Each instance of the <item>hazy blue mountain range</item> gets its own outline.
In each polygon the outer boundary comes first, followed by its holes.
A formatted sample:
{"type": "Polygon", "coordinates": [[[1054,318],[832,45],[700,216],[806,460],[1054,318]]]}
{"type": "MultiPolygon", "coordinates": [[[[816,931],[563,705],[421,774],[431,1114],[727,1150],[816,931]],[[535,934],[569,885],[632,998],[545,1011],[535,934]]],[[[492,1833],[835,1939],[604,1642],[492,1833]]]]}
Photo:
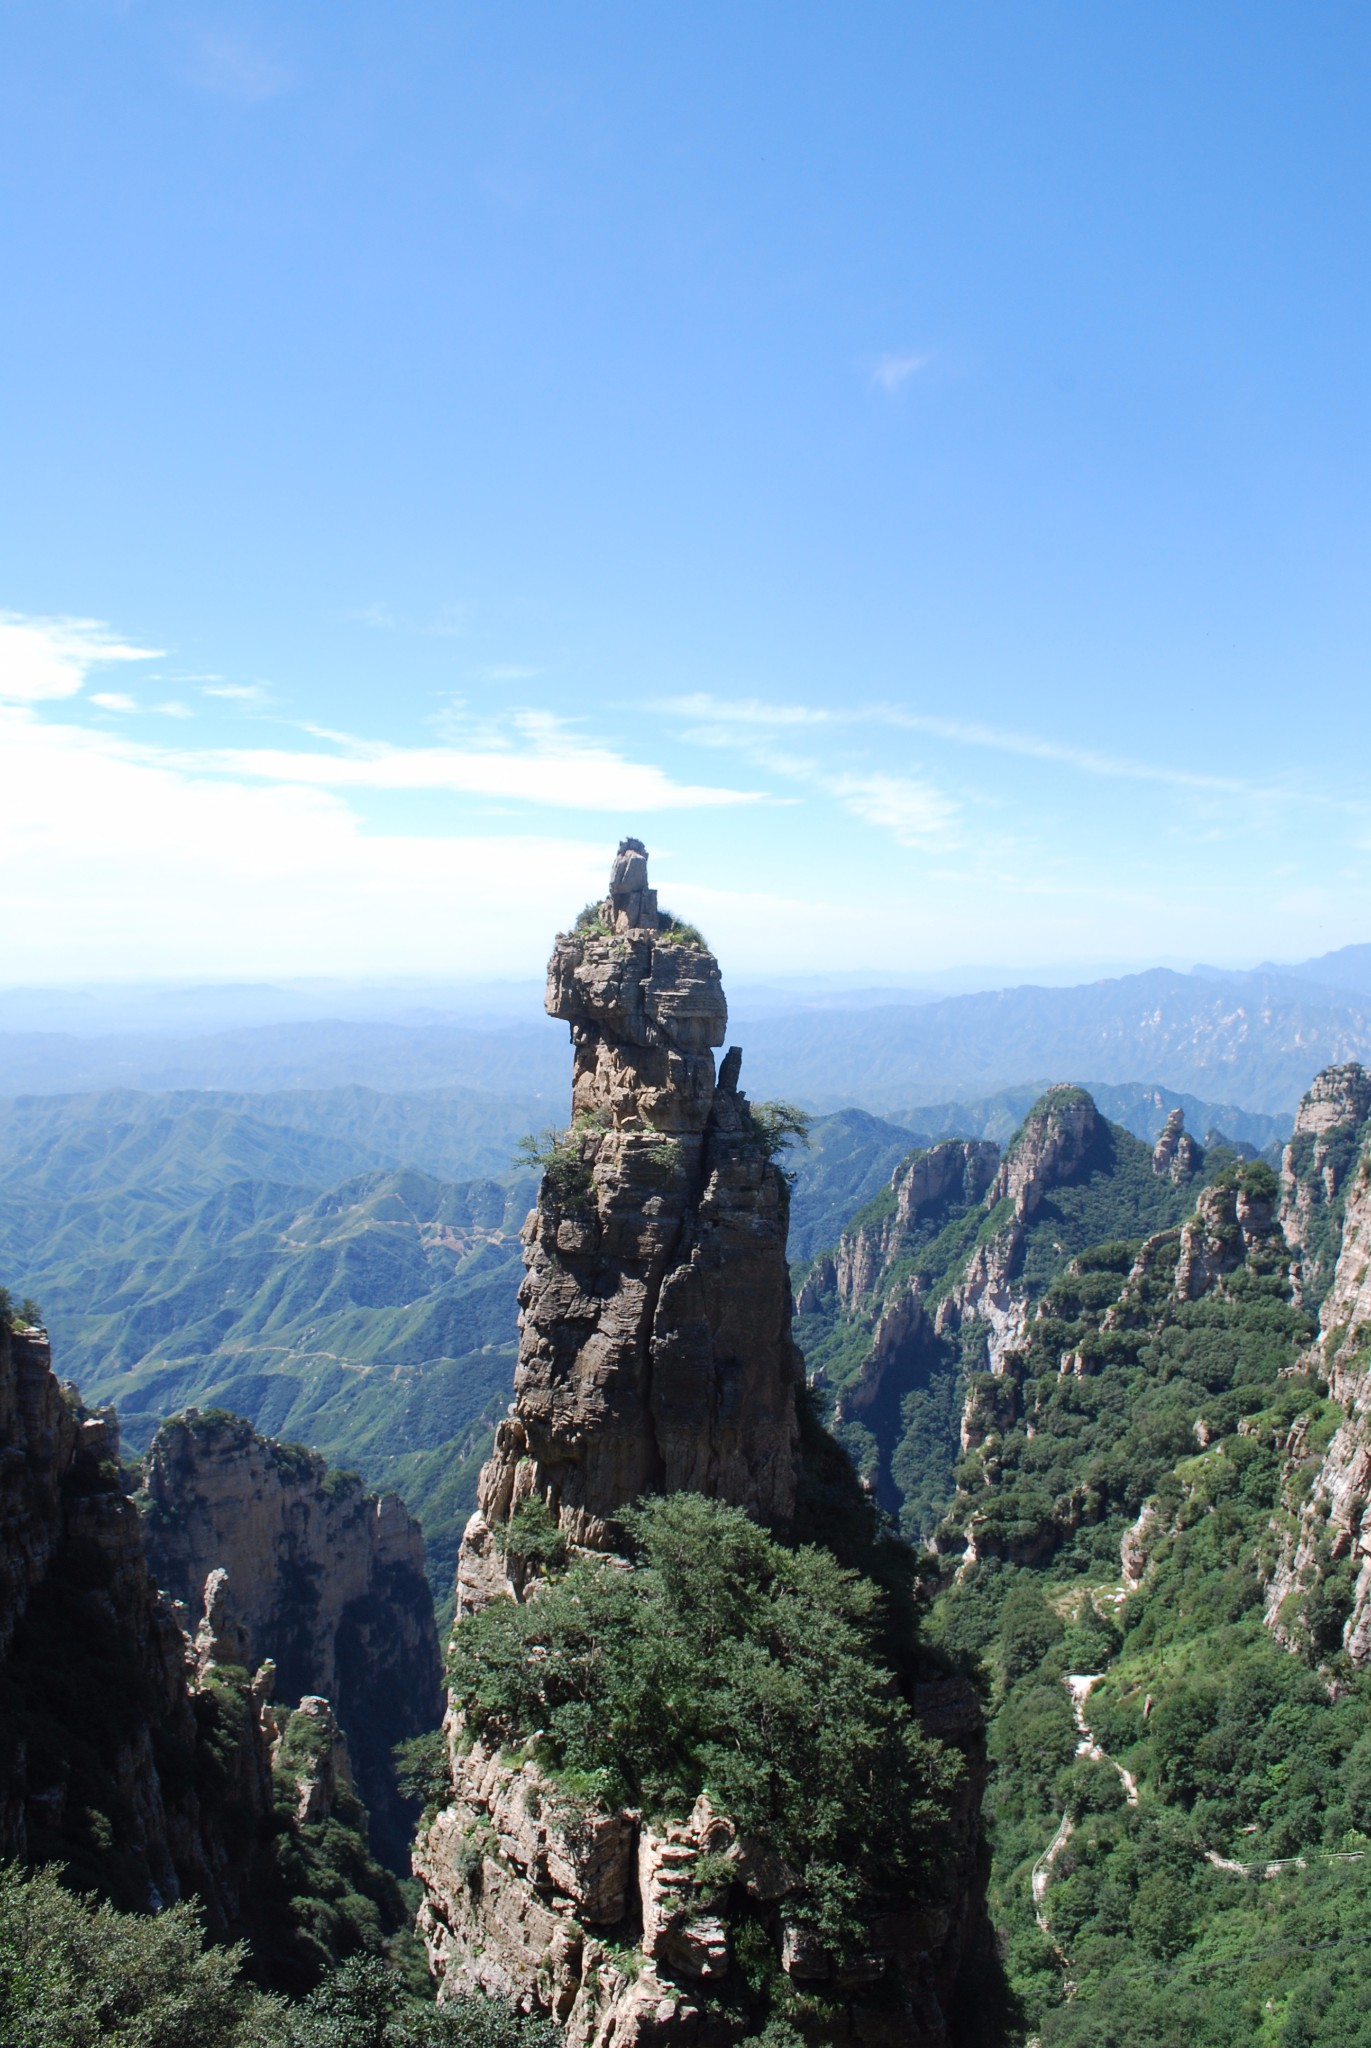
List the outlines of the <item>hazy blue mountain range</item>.
{"type": "Polygon", "coordinates": [[[545,1095],[560,1108],[567,1092],[569,1065],[564,1028],[541,1016],[534,1001],[527,1022],[511,1019],[490,1027],[407,1024],[326,1019],[175,1036],[149,1032],[84,1037],[68,1033],[11,1031],[0,1034],[0,1095],[85,1092],[109,1088],[265,1091],[371,1086],[391,1092],[459,1086],[524,1097],[545,1095]]]}
{"type": "MultiPolygon", "coordinates": [[[[918,991],[860,990],[814,997],[779,1010],[773,990],[735,1003],[729,1036],[746,1048],[744,1082],[754,1097],[783,1096],[820,1111],[853,1105],[912,1124],[919,1102],[957,1100],[1085,1072],[1119,1084],[1141,1074],[1169,1088],[1274,1114],[1291,1112],[1316,1070],[1334,1061],[1371,1056],[1371,993],[1363,986],[1365,948],[1353,947],[1302,966],[1238,974],[1160,969],[1074,987],[1028,986],[930,1000],[918,991]]],[[[259,1092],[364,1085],[392,1094],[455,1085],[547,1101],[554,1116],[565,1101],[567,1063],[564,1033],[542,1017],[530,990],[526,1015],[428,1022],[367,1019],[301,1020],[186,1034],[141,1031],[101,1035],[15,1029],[0,1032],[0,1094],[82,1092],[111,1087],[259,1092]]],[[[33,1008],[11,1001],[5,1014],[21,1023],[33,1008]]]]}
{"type": "MultiPolygon", "coordinates": [[[[1145,1083],[1096,1082],[1085,1083],[1102,1112],[1140,1138],[1153,1143],[1174,1109],[1183,1109],[1188,1129],[1198,1138],[1215,1129],[1259,1152],[1278,1151],[1290,1131],[1291,1117],[1242,1109],[1231,1103],[1216,1103],[1188,1093],[1145,1083]]],[[[977,1137],[1004,1144],[1021,1123],[1025,1114],[1050,1083],[1033,1081],[979,1098],[915,1106],[900,1121],[931,1143],[946,1137],[977,1137]]]]}
{"type": "Polygon", "coordinates": [[[913,1124],[919,1101],[984,1095],[1044,1076],[1060,1079],[1084,1073],[1123,1083],[1140,1074],[1173,1089],[1274,1114],[1291,1113],[1319,1067],[1371,1053],[1371,999],[1287,978],[1255,976],[1239,984],[1160,970],[1072,989],[1020,988],[909,1007],[891,1004],[862,1011],[758,1017],[746,1034],[751,1087],[828,1110],[845,1100],[913,1124]]]}
{"type": "MultiPolygon", "coordinates": [[[[67,1096],[38,1095],[0,1101],[0,1213],[14,1187],[67,1203],[100,1197],[100,1230],[129,1221],[123,1202],[163,1209],[242,1178],[321,1188],[367,1171],[403,1166],[455,1181],[509,1171],[520,1135],[550,1120],[550,1104],[534,1096],[503,1095],[455,1087],[392,1095],[355,1084],[331,1089],[248,1093],[191,1090],[153,1093],[122,1089],[67,1096]]],[[[26,1220],[23,1203],[13,1204],[14,1216],[6,1226],[6,1242],[37,1227],[26,1220]]]]}

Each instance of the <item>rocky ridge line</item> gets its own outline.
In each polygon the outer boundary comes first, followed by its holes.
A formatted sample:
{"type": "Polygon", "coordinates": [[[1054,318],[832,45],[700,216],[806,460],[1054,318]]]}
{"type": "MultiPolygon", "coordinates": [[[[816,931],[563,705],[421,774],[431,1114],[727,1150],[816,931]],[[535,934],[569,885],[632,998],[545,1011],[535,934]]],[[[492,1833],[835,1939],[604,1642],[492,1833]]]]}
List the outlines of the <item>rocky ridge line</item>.
{"type": "Polygon", "coordinates": [[[442,1715],[441,1662],[420,1530],[396,1494],[370,1495],[354,1475],[330,1472],[321,1455],[263,1438],[241,1417],[191,1410],[161,1426],[149,1450],[141,1504],[148,1559],[161,1586],[193,1614],[209,1574],[222,1568],[232,1583],[245,1646],[240,1662],[253,1667],[272,1659],[278,1699],[293,1704],[311,1696],[327,1698],[348,1738],[360,1792],[371,1816],[373,1842],[394,1868],[407,1869],[412,1816],[397,1792],[391,1752],[396,1743],[436,1727],[442,1715]]]}

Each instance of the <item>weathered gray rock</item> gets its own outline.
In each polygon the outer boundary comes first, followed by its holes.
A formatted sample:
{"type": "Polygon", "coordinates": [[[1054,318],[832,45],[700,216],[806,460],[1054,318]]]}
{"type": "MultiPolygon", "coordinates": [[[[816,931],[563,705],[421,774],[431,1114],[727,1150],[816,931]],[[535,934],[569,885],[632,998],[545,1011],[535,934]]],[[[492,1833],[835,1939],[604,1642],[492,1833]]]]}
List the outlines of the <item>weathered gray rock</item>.
{"type": "Polygon", "coordinates": [[[727,1013],[716,960],[701,946],[661,931],[641,843],[625,841],[598,924],[558,938],[549,968],[546,1007],[570,1024],[573,1047],[572,1123],[545,1172],[536,1209],[527,1222],[515,1407],[480,1478],[478,1516],[468,1527],[459,1568],[459,1600],[469,1608],[504,1584],[494,1534],[520,1498],[535,1493],[547,1502],[570,1541],[590,1548],[612,1548],[618,1512],[645,1493],[691,1489],[731,1502],[772,1523],[784,1523],[793,1509],[801,1361],[792,1339],[787,1258],[788,1189],[738,1087],[736,1058],[716,1082],[712,1049],[723,1042],[727,1013]]]}
{"type": "Polygon", "coordinates": [[[1194,1215],[1182,1227],[1174,1290],[1181,1300],[1197,1300],[1246,1263],[1256,1247],[1281,1239],[1274,1200],[1239,1183],[1223,1181],[1200,1192],[1194,1215]]]}
{"type": "MultiPolygon", "coordinates": [[[[75,1753],[95,1741],[105,1777],[102,1795],[118,1846],[108,1875],[121,1905],[154,1909],[192,1891],[202,1900],[211,1929],[218,1935],[242,1919],[256,1855],[273,1827],[267,1730],[261,1704],[240,1670],[215,1672],[222,1689],[241,1702],[230,1751],[216,1753],[214,1769],[225,1796],[211,1810],[195,1788],[206,1766],[193,1699],[197,1675],[179,1624],[148,1568],[139,1514],[119,1487],[117,1431],[112,1414],[89,1414],[73,1388],[58,1384],[44,1331],[14,1333],[0,1322],[0,1670],[7,1701],[46,1681],[49,1644],[25,1631],[28,1615],[65,1603],[71,1617],[70,1658],[77,1671],[89,1646],[93,1687],[107,1682],[111,1638],[137,1689],[110,1717],[111,1702],[92,1692],[87,1719],[74,1728],[53,1712],[40,1761],[7,1725],[0,1731],[0,1858],[68,1861],[74,1848],[89,1859],[89,1781],[78,1797],[70,1796],[85,1771],[75,1753]]],[[[215,1586],[211,1621],[201,1630],[207,1676],[215,1650],[237,1650],[223,1588],[215,1586]]]]}
{"type": "Polygon", "coordinates": [[[1359,1159],[1371,1119],[1371,1076],[1356,1062],[1327,1067],[1315,1079],[1300,1104],[1281,1166],[1281,1223],[1295,1258],[1291,1269],[1298,1297],[1317,1308],[1330,1284],[1339,1249],[1346,1184],[1359,1159]]]}
{"type": "Polygon", "coordinates": [[[1178,1106],[1171,1111],[1154,1149],[1152,1165],[1154,1174],[1166,1174],[1176,1183],[1193,1177],[1203,1166],[1203,1149],[1184,1127],[1184,1110],[1178,1106]]]}
{"type": "MultiPolygon", "coordinates": [[[[1318,1217],[1318,1199],[1301,1202],[1301,1179],[1290,1160],[1303,1125],[1321,1146],[1302,1185],[1320,1187],[1328,1205],[1337,1202],[1337,1257],[1320,1310],[1318,1335],[1307,1362],[1327,1379],[1330,1399],[1343,1406],[1345,1420],[1328,1445],[1303,1504],[1296,1529],[1285,1537],[1267,1589],[1266,1619],[1284,1641],[1295,1645],[1303,1640],[1302,1598],[1331,1564],[1347,1560],[1357,1569],[1342,1633],[1342,1645],[1358,1666],[1371,1662],[1371,1380],[1371,1136],[1360,1113],[1368,1082],[1361,1069],[1343,1067],[1321,1077],[1305,1101],[1287,1154],[1285,1175],[1287,1232],[1295,1239],[1296,1269],[1318,1217]],[[1350,1168],[1345,1157],[1345,1133],[1353,1127],[1366,1134],[1350,1168]]],[[[1292,1472],[1303,1462],[1304,1437],[1292,1435],[1289,1450],[1292,1472]]],[[[1326,1235],[1314,1230],[1315,1256],[1327,1257],[1326,1235]]]]}
{"type": "Polygon", "coordinates": [[[407,1865],[411,1818],[396,1790],[391,1751],[395,1743],[437,1726],[442,1710],[441,1665],[421,1532],[396,1494],[370,1495],[354,1477],[331,1476],[323,1457],[263,1438],[242,1418],[190,1411],[161,1426],[150,1447],[142,1505],[148,1555],[161,1586],[194,1613],[207,1578],[227,1574],[242,1654],[218,1660],[255,1667],[269,1657],[276,1665],[278,1697],[289,1706],[309,1695],[327,1697],[346,1732],[376,1847],[398,1869],[407,1865]]]}
{"type": "MultiPolygon", "coordinates": [[[[791,1337],[786,1183],[738,1084],[740,1053],[731,1050],[715,1076],[712,1050],[723,1042],[727,1015],[714,957],[660,920],[639,841],[621,846],[607,901],[555,944],[546,1007],[572,1027],[574,1123],[553,1152],[526,1230],[516,1402],[498,1428],[459,1555],[458,1610],[469,1614],[499,1596],[537,1600],[505,1529],[521,1501],[545,1502],[572,1547],[612,1553],[622,1509],[644,1493],[698,1490],[784,1529],[795,1512],[802,1361],[791,1337]]],[[[450,1801],[420,1834],[413,1860],[425,1894],[418,1921],[443,1990],[481,1989],[543,2007],[563,2025],[566,2048],[731,2048],[746,2027],[718,1998],[740,1916],[765,1913],[779,1953],[784,1902],[798,1880],[778,1854],[746,1840],[702,1797],[683,1819],[571,1800],[527,1757],[494,1753],[449,1715],[450,1801]]],[[[984,1777],[983,1720],[969,1688],[922,1687],[914,1709],[966,1753],[965,1800],[949,1818],[947,1904],[927,1913],[874,1911],[869,1955],[825,1958],[835,2048],[949,2048],[945,2000],[977,1921],[977,1816],[984,1777]]],[[[954,1184],[982,1197],[999,1160],[993,1147],[952,1145],[909,1170],[896,1193],[907,1218],[954,1184]]]]}

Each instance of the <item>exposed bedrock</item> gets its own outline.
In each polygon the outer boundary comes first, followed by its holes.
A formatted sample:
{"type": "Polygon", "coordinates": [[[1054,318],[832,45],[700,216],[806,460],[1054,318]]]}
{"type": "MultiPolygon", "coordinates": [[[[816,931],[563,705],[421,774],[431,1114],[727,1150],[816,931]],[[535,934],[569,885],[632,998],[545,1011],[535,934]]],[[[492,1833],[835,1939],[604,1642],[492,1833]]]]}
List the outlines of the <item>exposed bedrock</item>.
{"type": "MultiPolygon", "coordinates": [[[[459,1612],[472,1613],[504,1594],[539,1605],[539,1575],[509,1524],[522,1502],[541,1501],[566,1543],[617,1571],[624,1509],[644,1494],[698,1492],[742,1509],[780,1534],[815,1533],[816,1500],[865,1525],[871,1509],[837,1445],[816,1452],[808,1418],[801,1460],[803,1361],[791,1335],[787,1182],[773,1160],[777,1130],[741,1093],[736,1048],[714,1069],[728,1020],[717,963],[695,933],[658,910],[640,843],[623,842],[606,897],[555,942],[546,1008],[571,1027],[572,1123],[547,1141],[538,1205],[527,1221],[515,1403],[498,1429],[459,1560],[459,1612]]],[[[924,1903],[874,1893],[860,1950],[831,1954],[806,1930],[799,1874],[700,1795],[687,1813],[611,1805],[556,1777],[534,1740],[518,1744],[448,1713],[449,1801],[420,1832],[413,1863],[425,1891],[419,1922],[443,1990],[486,1989],[553,2014],[569,2048],[730,2048],[749,2030],[730,1998],[749,1942],[765,1941],[777,1974],[818,2001],[824,2017],[806,2023],[813,2048],[947,2048],[954,1987],[982,1926],[979,1810],[985,1772],[982,1713],[971,1689],[955,1679],[920,1684],[905,1676],[914,1717],[966,1759],[947,1811],[944,1870],[924,1903]]],[[[943,1172],[983,1193],[998,1158],[964,1146],[916,1169],[901,1199],[917,1207],[943,1172]]]]}
{"type": "Polygon", "coordinates": [[[736,1504],[769,1524],[784,1524],[793,1512],[801,1359],[793,1342],[786,1249],[789,1188],[738,1084],[740,1053],[729,1053],[716,1079],[713,1050],[724,1042],[727,1013],[717,962],[690,928],[661,923],[639,843],[628,840],[616,861],[610,896],[571,933],[558,937],[549,967],[546,1008],[569,1024],[573,1048],[572,1122],[550,1149],[536,1207],[526,1225],[515,1408],[499,1430],[459,1566],[459,1603],[469,1608],[506,1583],[495,1535],[519,1499],[536,1494],[545,1500],[573,1545],[612,1549],[616,1514],[644,1493],[690,1489],[736,1504]]]}
{"type": "Polygon", "coordinates": [[[161,1427],[149,1451],[144,1499],[147,1552],[160,1584],[194,1614],[207,1576],[222,1568],[228,1573],[244,1638],[243,1664],[275,1663],[277,1697],[291,1705],[311,1695],[328,1698],[346,1735],[377,1848],[396,1868],[407,1868],[411,1817],[397,1793],[390,1751],[397,1742],[436,1726],[442,1711],[441,1663],[420,1530],[397,1496],[368,1494],[354,1475],[331,1473],[320,1455],[262,1438],[241,1418],[190,1411],[161,1427]]]}

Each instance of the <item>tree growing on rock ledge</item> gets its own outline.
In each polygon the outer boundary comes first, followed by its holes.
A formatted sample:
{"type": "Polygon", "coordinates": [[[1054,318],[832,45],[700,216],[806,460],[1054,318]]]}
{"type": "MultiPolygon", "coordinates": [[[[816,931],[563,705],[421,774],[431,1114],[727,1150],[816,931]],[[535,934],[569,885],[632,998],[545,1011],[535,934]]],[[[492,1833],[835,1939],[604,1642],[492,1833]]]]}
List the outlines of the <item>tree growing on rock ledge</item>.
{"type": "Polygon", "coordinates": [[[554,943],[545,1007],[570,1025],[574,1068],[570,1125],[536,1142],[543,1180],[527,1227],[515,1406],[499,1427],[461,1549],[447,1728],[451,1795],[419,1834],[414,1865],[426,1892],[419,1920],[446,1994],[476,1990],[518,1998],[562,2023],[568,2048],[739,2048],[742,2042],[947,2048],[947,2004],[973,1929],[980,1720],[970,1689],[920,1668],[907,1592],[911,1561],[886,1573],[895,1600],[855,1569],[892,1561],[848,1461],[807,1410],[785,1255],[790,1192],[776,1155],[806,1130],[800,1111],[746,1102],[736,1047],[714,1068],[728,1018],[717,962],[696,933],[662,916],[641,841],[621,842],[605,897],[554,943]]]}

